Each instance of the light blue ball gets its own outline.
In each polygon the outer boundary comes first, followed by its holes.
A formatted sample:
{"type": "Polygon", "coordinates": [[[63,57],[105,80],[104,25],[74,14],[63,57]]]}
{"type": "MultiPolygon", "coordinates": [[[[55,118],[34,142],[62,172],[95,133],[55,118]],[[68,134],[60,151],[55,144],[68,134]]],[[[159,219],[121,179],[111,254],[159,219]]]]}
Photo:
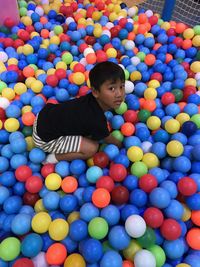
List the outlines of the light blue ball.
{"type": "Polygon", "coordinates": [[[11,228],[12,232],[17,235],[23,235],[28,233],[31,229],[31,224],[32,216],[31,216],[27,214],[19,213],[21,214],[17,214],[12,221],[11,228]]]}

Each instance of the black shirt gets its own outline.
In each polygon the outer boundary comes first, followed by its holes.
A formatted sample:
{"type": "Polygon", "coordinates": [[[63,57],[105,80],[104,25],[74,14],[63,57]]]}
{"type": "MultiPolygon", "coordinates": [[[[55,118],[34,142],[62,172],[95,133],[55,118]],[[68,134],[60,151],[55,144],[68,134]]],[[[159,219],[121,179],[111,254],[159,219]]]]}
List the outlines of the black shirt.
{"type": "Polygon", "coordinates": [[[104,138],[109,135],[109,131],[107,125],[107,121],[103,111],[93,95],[90,93],[87,95],[67,101],[68,102],[58,104],[54,104],[48,103],[40,112],[38,116],[37,125],[37,132],[39,136],[43,141],[47,142],[60,137],[61,136],[65,136],[78,135],[91,137],[94,140],[100,140],[104,138]]]}

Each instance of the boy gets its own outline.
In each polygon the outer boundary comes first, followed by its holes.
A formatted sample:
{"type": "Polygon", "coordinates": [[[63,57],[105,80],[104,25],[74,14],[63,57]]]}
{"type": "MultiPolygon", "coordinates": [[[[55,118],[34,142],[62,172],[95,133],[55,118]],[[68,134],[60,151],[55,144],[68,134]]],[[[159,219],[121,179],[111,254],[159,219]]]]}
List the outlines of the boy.
{"type": "Polygon", "coordinates": [[[112,143],[121,148],[121,142],[119,141],[110,134],[107,125],[107,121],[104,112],[108,110],[118,108],[124,99],[125,93],[124,82],[125,84],[125,77],[124,70],[118,65],[112,62],[107,61],[99,63],[90,71],[89,76],[91,87],[91,92],[84,96],[70,100],[64,103],[56,104],[47,104],[39,113],[33,127],[33,139],[36,146],[51,154],[47,155],[46,163],[56,163],[62,160],[70,161],[74,159],[87,159],[93,156],[98,150],[98,141],[103,139],[107,143],[112,143]]]}

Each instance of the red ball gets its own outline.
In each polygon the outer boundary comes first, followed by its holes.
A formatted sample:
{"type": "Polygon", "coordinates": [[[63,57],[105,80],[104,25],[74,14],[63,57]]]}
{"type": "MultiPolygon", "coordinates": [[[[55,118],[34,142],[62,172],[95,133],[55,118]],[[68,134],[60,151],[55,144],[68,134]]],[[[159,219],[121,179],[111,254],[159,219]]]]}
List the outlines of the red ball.
{"type": "Polygon", "coordinates": [[[56,87],[59,81],[56,75],[49,75],[48,77],[47,75],[46,82],[47,84],[53,87],[56,87]]]}
{"type": "Polygon", "coordinates": [[[122,27],[120,28],[124,28],[127,22],[127,19],[125,18],[121,18],[118,23],[120,23],[118,24],[122,27]]]}
{"type": "Polygon", "coordinates": [[[12,47],[14,44],[14,40],[10,38],[5,38],[3,43],[5,47],[12,47]]]}
{"type": "Polygon", "coordinates": [[[95,165],[101,168],[105,168],[108,164],[109,162],[109,158],[105,152],[100,152],[102,151],[98,152],[93,156],[93,160],[94,164],[95,165]]]}
{"type": "Polygon", "coordinates": [[[106,53],[104,51],[100,50],[99,49],[96,53],[97,58],[97,62],[99,63],[102,62],[107,61],[108,58],[107,57],[106,53]]]}
{"type": "Polygon", "coordinates": [[[56,57],[56,55],[51,53],[50,53],[47,58],[48,61],[53,62],[56,57]]]}
{"type": "Polygon", "coordinates": [[[110,29],[111,37],[113,38],[118,36],[119,32],[121,29],[122,28],[118,25],[115,26],[110,29]]]}
{"type": "Polygon", "coordinates": [[[176,32],[174,28],[171,28],[167,30],[167,35],[170,36],[175,36],[176,34],[176,32]]]}
{"type": "Polygon", "coordinates": [[[31,176],[26,180],[25,187],[26,188],[28,192],[33,193],[37,193],[41,190],[43,186],[43,182],[41,178],[40,177],[35,175],[36,176],[32,175],[34,176],[31,176]]]}
{"type": "Polygon", "coordinates": [[[13,46],[16,50],[19,46],[23,46],[24,45],[24,41],[20,39],[16,39],[14,42],[13,46]]]}
{"type": "Polygon", "coordinates": [[[25,205],[29,205],[33,207],[34,207],[35,203],[40,199],[39,195],[37,193],[35,194],[27,192],[25,192],[25,194],[23,196],[23,202],[25,205]]]}
{"type": "Polygon", "coordinates": [[[179,48],[182,46],[183,40],[181,37],[175,37],[173,41],[174,44],[179,48]]]}
{"type": "Polygon", "coordinates": [[[62,69],[57,69],[55,72],[56,77],[60,80],[66,78],[67,74],[66,76],[66,70],[62,69]]]}
{"type": "Polygon", "coordinates": [[[107,189],[110,193],[113,190],[115,185],[113,179],[109,176],[102,176],[97,180],[96,184],[96,188],[102,188],[107,189]]]}
{"type": "Polygon", "coordinates": [[[18,35],[20,39],[26,42],[27,41],[30,39],[30,34],[26,31],[22,29],[19,31],[18,30],[18,35]]]}
{"type": "Polygon", "coordinates": [[[187,85],[189,86],[185,86],[183,90],[183,97],[184,101],[187,101],[187,99],[190,95],[195,94],[196,94],[196,87],[191,85],[187,85]]]}
{"type": "Polygon", "coordinates": [[[120,164],[113,164],[110,168],[109,173],[110,177],[115,181],[118,182],[122,181],[126,178],[127,174],[127,171],[124,165],[120,164]]]}
{"type": "Polygon", "coordinates": [[[115,186],[111,193],[111,198],[113,203],[117,205],[121,205],[126,203],[127,201],[128,203],[129,196],[129,192],[127,188],[123,186],[118,185],[120,186],[115,186]]]}
{"type": "Polygon", "coordinates": [[[158,183],[158,182],[155,176],[151,174],[146,174],[142,176],[139,180],[139,186],[144,192],[149,193],[155,188],[157,187],[158,183]]]}
{"type": "Polygon", "coordinates": [[[137,122],[137,115],[136,111],[132,110],[127,110],[123,115],[123,117],[125,121],[125,122],[129,122],[133,123],[137,122]]]}
{"type": "Polygon", "coordinates": [[[17,180],[21,182],[25,182],[32,174],[32,171],[30,167],[25,165],[22,165],[18,167],[15,171],[15,176],[17,180]]]}
{"type": "Polygon", "coordinates": [[[158,80],[156,81],[162,82],[163,77],[161,76],[163,75],[157,72],[156,72],[152,74],[151,77],[152,80],[158,80]]]}
{"type": "Polygon", "coordinates": [[[33,260],[31,260],[27,258],[19,258],[19,260],[18,258],[12,266],[15,267],[34,267],[34,265],[32,261],[33,260]]]}
{"type": "Polygon", "coordinates": [[[6,114],[4,109],[0,107],[0,118],[1,120],[5,120],[6,118],[6,114]]]}
{"type": "Polygon", "coordinates": [[[80,72],[84,73],[85,71],[85,66],[83,64],[79,63],[78,63],[74,66],[73,71],[76,72],[80,72]]]}
{"type": "Polygon", "coordinates": [[[197,191],[197,185],[196,183],[192,178],[188,177],[184,177],[182,178],[178,181],[178,185],[177,186],[180,193],[184,196],[190,196],[196,193],[197,191]]]}
{"type": "Polygon", "coordinates": [[[150,207],[146,209],[143,215],[144,219],[148,226],[154,228],[158,228],[162,225],[164,218],[163,213],[158,208],[152,207],[150,207]]]}
{"type": "Polygon", "coordinates": [[[50,163],[49,164],[45,164],[41,169],[41,173],[44,178],[48,177],[47,176],[55,171],[55,165],[50,163]]]}
{"type": "Polygon", "coordinates": [[[82,53],[83,53],[86,48],[88,48],[88,45],[85,43],[81,43],[83,44],[80,44],[79,48],[79,52],[82,53]]]}
{"type": "Polygon", "coordinates": [[[95,44],[96,42],[96,38],[93,36],[86,36],[85,39],[86,44],[91,45],[91,46],[95,44]]]}
{"type": "Polygon", "coordinates": [[[170,104],[175,102],[175,98],[174,94],[170,93],[171,92],[167,92],[163,94],[161,98],[161,103],[166,106],[170,104]]]}
{"type": "Polygon", "coordinates": [[[163,237],[167,240],[175,240],[179,238],[181,234],[181,227],[180,225],[176,220],[172,219],[165,219],[163,223],[160,228],[160,231],[163,237]]]}
{"type": "Polygon", "coordinates": [[[152,26],[156,24],[157,24],[158,20],[158,17],[156,16],[151,16],[151,18],[150,16],[148,20],[151,25],[152,26]]]}
{"type": "Polygon", "coordinates": [[[15,24],[15,23],[12,18],[8,17],[4,20],[4,25],[9,28],[12,28],[15,24]]]}

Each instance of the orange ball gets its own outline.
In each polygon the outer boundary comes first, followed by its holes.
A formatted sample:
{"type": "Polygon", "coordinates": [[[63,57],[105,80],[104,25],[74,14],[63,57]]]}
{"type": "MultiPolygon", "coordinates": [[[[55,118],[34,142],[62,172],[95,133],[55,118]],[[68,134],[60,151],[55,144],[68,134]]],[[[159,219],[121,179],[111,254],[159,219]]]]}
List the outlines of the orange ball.
{"type": "Polygon", "coordinates": [[[152,66],[155,62],[156,61],[156,57],[152,54],[148,54],[148,56],[147,54],[144,60],[145,64],[149,65],[147,66],[152,66]]]}
{"type": "Polygon", "coordinates": [[[42,38],[47,39],[49,36],[49,31],[46,29],[42,29],[41,32],[41,37],[44,37],[42,38]]]}
{"type": "Polygon", "coordinates": [[[148,20],[148,19],[145,13],[142,13],[138,15],[138,22],[139,24],[143,24],[147,22],[148,20]]]}
{"type": "Polygon", "coordinates": [[[164,62],[169,63],[173,58],[173,56],[171,54],[167,53],[166,56],[166,61],[164,62]]]}
{"type": "Polygon", "coordinates": [[[143,109],[146,109],[150,111],[151,112],[153,112],[156,108],[156,104],[154,100],[148,99],[143,103],[143,109]]]}
{"type": "Polygon", "coordinates": [[[196,250],[200,250],[200,229],[198,228],[192,228],[192,229],[188,231],[186,238],[186,240],[188,244],[191,248],[196,250]]]}
{"type": "Polygon", "coordinates": [[[48,264],[51,265],[62,265],[64,262],[67,256],[67,251],[64,245],[60,243],[53,243],[48,249],[45,256],[48,264]]]}
{"type": "Polygon", "coordinates": [[[88,64],[92,64],[96,63],[97,57],[96,59],[96,54],[94,53],[90,53],[86,55],[86,60],[88,64]]]}
{"type": "Polygon", "coordinates": [[[95,190],[92,195],[92,201],[95,206],[99,208],[103,208],[109,205],[111,197],[110,198],[110,194],[108,190],[103,188],[99,188],[95,190]]]}
{"type": "Polygon", "coordinates": [[[147,32],[147,28],[145,24],[141,24],[139,25],[137,30],[138,34],[145,34],[147,32]]]}
{"type": "Polygon", "coordinates": [[[184,39],[186,40],[183,40],[182,47],[184,49],[189,49],[192,45],[192,40],[188,39],[184,39]]]}
{"type": "Polygon", "coordinates": [[[72,176],[69,176],[65,177],[62,181],[61,186],[62,190],[66,193],[72,193],[77,190],[78,184],[77,179],[72,176]]]}
{"type": "Polygon", "coordinates": [[[22,121],[25,126],[32,126],[34,122],[35,118],[35,117],[34,113],[30,112],[27,112],[23,114],[22,117],[22,121]]]}
{"type": "Polygon", "coordinates": [[[176,26],[175,30],[177,34],[178,32],[179,34],[182,33],[183,33],[183,32],[186,28],[187,26],[183,23],[179,22],[181,23],[177,23],[176,26]]]}
{"type": "Polygon", "coordinates": [[[192,210],[191,219],[192,221],[195,225],[200,226],[200,210],[194,210],[193,212],[192,210]]]}
{"type": "Polygon", "coordinates": [[[34,77],[35,73],[34,69],[32,67],[28,66],[27,66],[23,69],[22,73],[23,71],[23,75],[27,78],[30,77],[34,77]]]}
{"type": "Polygon", "coordinates": [[[122,134],[125,136],[129,136],[133,135],[133,134],[135,131],[135,126],[130,122],[126,122],[121,126],[121,130],[120,128],[122,134]]]}
{"type": "Polygon", "coordinates": [[[131,261],[127,260],[126,260],[122,262],[124,263],[123,264],[122,267],[134,267],[134,265],[131,261]]]}

